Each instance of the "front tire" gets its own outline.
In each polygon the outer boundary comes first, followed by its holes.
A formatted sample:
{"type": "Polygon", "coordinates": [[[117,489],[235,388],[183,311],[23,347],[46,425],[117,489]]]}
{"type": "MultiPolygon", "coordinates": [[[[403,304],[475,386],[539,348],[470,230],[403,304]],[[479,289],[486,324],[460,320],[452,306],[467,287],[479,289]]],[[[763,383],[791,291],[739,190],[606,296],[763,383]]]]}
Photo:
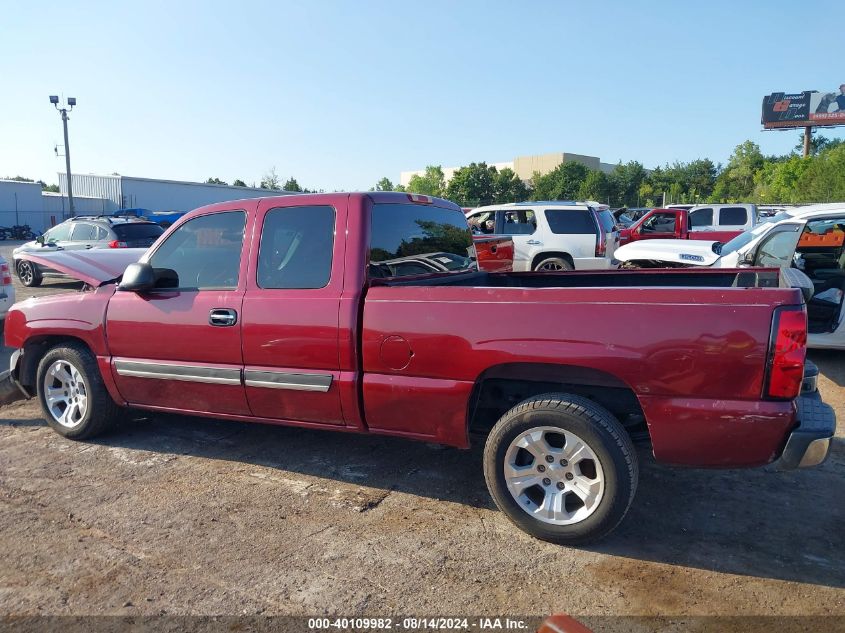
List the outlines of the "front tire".
{"type": "Polygon", "coordinates": [[[563,257],[550,257],[542,260],[535,266],[534,271],[539,272],[553,272],[570,271],[574,270],[573,264],[567,259],[563,257]]]}
{"type": "Polygon", "coordinates": [[[509,411],[497,422],[487,439],[484,454],[484,474],[488,489],[496,504],[518,527],[539,539],[559,544],[578,545],[601,539],[617,527],[629,509],[637,487],[638,475],[637,457],[630,438],[618,421],[605,409],[587,398],[570,394],[551,393],[537,396],[524,401],[509,411]]]}
{"type": "Polygon", "coordinates": [[[43,278],[41,273],[35,264],[27,260],[22,260],[18,262],[17,269],[17,274],[22,284],[27,287],[36,287],[41,285],[43,278]]]}
{"type": "Polygon", "coordinates": [[[94,356],[86,347],[80,344],[68,343],[50,349],[40,361],[37,372],[37,385],[38,397],[46,420],[51,428],[64,437],[78,440],[91,438],[108,430],[119,419],[120,409],[114,402],[106,389],[94,356]]]}

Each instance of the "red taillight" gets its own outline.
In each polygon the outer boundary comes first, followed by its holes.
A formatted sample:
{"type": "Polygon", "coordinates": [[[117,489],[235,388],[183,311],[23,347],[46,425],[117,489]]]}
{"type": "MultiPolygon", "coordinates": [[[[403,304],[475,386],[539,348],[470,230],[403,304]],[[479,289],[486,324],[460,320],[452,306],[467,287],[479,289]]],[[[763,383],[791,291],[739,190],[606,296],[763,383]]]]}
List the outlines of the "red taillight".
{"type": "Polygon", "coordinates": [[[109,248],[127,248],[128,246],[126,242],[121,241],[117,240],[114,240],[108,243],[109,248]]]}
{"type": "Polygon", "coordinates": [[[606,253],[606,248],[607,234],[600,222],[598,218],[596,218],[598,225],[598,234],[595,252],[595,257],[604,257],[606,253]]]}
{"type": "Polygon", "coordinates": [[[0,278],[2,278],[2,285],[12,285],[12,279],[8,263],[4,263],[0,265],[0,278]]]}
{"type": "Polygon", "coordinates": [[[807,317],[804,307],[776,308],[773,321],[769,354],[769,374],[766,395],[771,398],[792,399],[799,395],[803,378],[807,338],[807,317]]]}

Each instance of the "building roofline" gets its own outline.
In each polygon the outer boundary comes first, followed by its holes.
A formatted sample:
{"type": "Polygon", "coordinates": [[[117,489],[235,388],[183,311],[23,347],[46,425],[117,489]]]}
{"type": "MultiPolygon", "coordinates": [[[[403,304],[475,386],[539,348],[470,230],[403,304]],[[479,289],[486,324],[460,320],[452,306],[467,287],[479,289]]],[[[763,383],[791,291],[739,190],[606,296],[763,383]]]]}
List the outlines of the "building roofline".
{"type": "MultiPolygon", "coordinates": [[[[149,182],[210,187],[217,187],[231,189],[237,189],[247,191],[267,191],[269,196],[275,195],[275,192],[282,192],[277,195],[287,195],[300,192],[290,192],[283,190],[276,190],[266,189],[259,187],[253,187],[233,185],[227,185],[215,183],[207,183],[192,181],[185,181],[144,177],[137,177],[121,175],[86,173],[88,174],[74,173],[73,176],[91,176],[101,178],[107,178],[136,181],[137,182],[149,182]]],[[[58,172],[59,177],[65,177],[65,172],[58,172]]]]}

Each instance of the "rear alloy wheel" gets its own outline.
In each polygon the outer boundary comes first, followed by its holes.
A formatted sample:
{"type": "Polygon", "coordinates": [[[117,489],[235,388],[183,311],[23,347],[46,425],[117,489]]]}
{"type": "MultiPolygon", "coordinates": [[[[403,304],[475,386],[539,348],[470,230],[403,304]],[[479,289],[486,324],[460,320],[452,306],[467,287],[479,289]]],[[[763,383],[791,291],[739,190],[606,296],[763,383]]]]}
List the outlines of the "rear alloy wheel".
{"type": "Polygon", "coordinates": [[[552,257],[541,260],[536,266],[534,270],[538,272],[550,272],[569,271],[574,270],[574,267],[570,261],[561,257],[552,257]]]}
{"type": "Polygon", "coordinates": [[[38,395],[46,421],[58,433],[71,439],[87,439],[103,432],[115,423],[119,416],[120,409],[111,398],[104,384],[94,357],[83,344],[68,343],[50,349],[40,361],[37,373],[38,395]]]}
{"type": "Polygon", "coordinates": [[[35,265],[31,262],[27,260],[22,260],[18,262],[17,269],[18,276],[22,284],[27,287],[36,287],[41,285],[42,281],[42,275],[35,265]]]}
{"type": "Polygon", "coordinates": [[[606,409],[586,398],[570,394],[544,394],[527,400],[507,412],[494,427],[487,440],[484,455],[484,472],[489,491],[497,505],[519,528],[540,539],[561,544],[576,545],[598,540],[611,532],[623,519],[634,497],[638,478],[637,458],[630,438],[622,426],[606,409]]]}

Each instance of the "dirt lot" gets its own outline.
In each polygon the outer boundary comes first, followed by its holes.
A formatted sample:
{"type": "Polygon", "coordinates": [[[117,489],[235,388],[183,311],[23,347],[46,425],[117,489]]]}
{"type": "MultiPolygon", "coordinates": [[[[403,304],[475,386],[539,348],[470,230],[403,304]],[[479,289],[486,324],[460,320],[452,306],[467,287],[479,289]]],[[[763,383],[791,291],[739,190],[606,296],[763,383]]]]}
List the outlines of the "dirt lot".
{"type": "MultiPolygon", "coordinates": [[[[656,465],[646,449],[640,451],[642,478],[633,508],[621,528],[600,546],[576,549],[541,543],[516,530],[492,505],[482,480],[480,449],[465,452],[398,440],[160,415],[127,414],[124,429],[89,444],[66,441],[48,429],[35,403],[23,403],[0,409],[0,614],[500,614],[647,615],[780,614],[845,616],[845,364],[841,353],[811,353],[822,370],[821,391],[841,420],[831,459],[822,467],[801,472],[676,470],[656,465]]],[[[35,293],[18,288],[18,299],[35,293]]],[[[53,281],[40,292],[56,290],[53,281]]]]}

